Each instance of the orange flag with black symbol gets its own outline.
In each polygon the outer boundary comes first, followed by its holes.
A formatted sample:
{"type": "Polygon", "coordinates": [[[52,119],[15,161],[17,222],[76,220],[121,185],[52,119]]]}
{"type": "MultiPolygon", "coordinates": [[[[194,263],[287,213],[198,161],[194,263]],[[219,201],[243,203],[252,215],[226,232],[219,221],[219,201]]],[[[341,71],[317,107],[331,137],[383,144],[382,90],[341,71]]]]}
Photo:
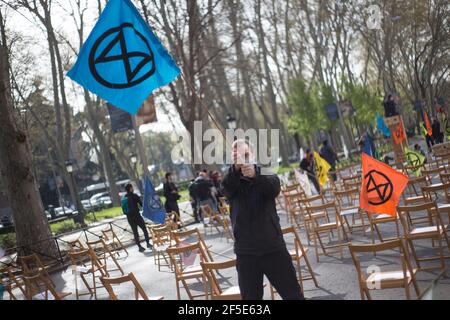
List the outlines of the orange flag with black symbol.
{"type": "Polygon", "coordinates": [[[424,120],[428,135],[431,136],[432,136],[432,128],[427,112],[424,112],[424,120]]]}
{"type": "Polygon", "coordinates": [[[406,138],[405,130],[404,128],[402,119],[401,118],[398,124],[397,124],[393,133],[392,134],[394,142],[394,143],[398,145],[407,139],[406,138]]]}
{"type": "Polygon", "coordinates": [[[360,207],[370,213],[387,214],[396,217],[396,210],[400,197],[408,182],[409,178],[403,174],[397,171],[386,164],[375,159],[364,153],[362,153],[362,183],[360,197],[360,207]]]}

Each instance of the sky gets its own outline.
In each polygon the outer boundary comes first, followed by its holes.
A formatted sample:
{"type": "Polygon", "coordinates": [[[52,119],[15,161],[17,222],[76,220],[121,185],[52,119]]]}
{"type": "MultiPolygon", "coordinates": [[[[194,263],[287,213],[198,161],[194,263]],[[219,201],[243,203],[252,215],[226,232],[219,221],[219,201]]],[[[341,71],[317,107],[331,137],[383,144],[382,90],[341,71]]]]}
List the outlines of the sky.
{"type": "MultiPolygon", "coordinates": [[[[33,55],[35,60],[31,73],[38,74],[44,77],[44,82],[47,88],[46,95],[52,99],[50,62],[46,37],[43,27],[40,26],[40,22],[36,21],[32,14],[25,10],[15,11],[10,8],[6,8],[6,14],[2,11],[6,19],[7,28],[21,33],[28,40],[33,44],[28,48],[33,55]]],[[[179,117],[170,103],[161,99],[155,100],[158,122],[151,124],[140,126],[140,132],[144,133],[148,131],[163,132],[184,131],[184,127],[179,117]],[[160,104],[165,104],[164,111],[160,104]],[[165,110],[169,110],[169,115],[165,110]]],[[[78,37],[74,21],[66,10],[70,10],[70,6],[62,8],[59,3],[67,4],[70,2],[62,1],[54,1],[52,12],[52,22],[56,31],[60,34],[63,34],[70,42],[72,46],[78,49],[78,37]]],[[[84,100],[81,88],[77,83],[73,82],[70,78],[66,77],[65,81],[69,104],[74,108],[75,112],[83,110],[84,106],[84,100]]],[[[88,5],[93,5],[86,12],[84,37],[87,38],[96,21],[97,17],[96,1],[88,0],[88,5]]],[[[0,0],[0,2],[6,1],[13,5],[15,0],[0,0]]],[[[69,54],[73,55],[73,52],[63,52],[62,54],[69,54]]],[[[5,8],[4,4],[0,8],[5,8]]]]}

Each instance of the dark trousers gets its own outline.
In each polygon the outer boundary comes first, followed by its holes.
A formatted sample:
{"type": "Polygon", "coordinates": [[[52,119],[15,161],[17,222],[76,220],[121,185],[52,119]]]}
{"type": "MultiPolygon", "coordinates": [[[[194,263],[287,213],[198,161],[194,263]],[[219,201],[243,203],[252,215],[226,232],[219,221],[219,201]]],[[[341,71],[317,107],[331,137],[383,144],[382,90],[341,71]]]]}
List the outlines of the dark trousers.
{"type": "Polygon", "coordinates": [[[321,191],[320,185],[316,177],[314,176],[310,176],[312,175],[308,174],[309,181],[313,184],[318,194],[322,193],[321,192],[321,191]]]}
{"type": "Polygon", "coordinates": [[[149,237],[147,229],[144,220],[141,216],[137,217],[131,217],[127,217],[130,227],[131,227],[136,245],[140,246],[140,240],[138,230],[138,226],[143,231],[146,243],[149,243],[149,237]]]}
{"type": "Polygon", "coordinates": [[[280,251],[260,256],[244,255],[237,255],[237,265],[238,279],[242,300],[262,300],[264,291],[263,284],[263,276],[265,275],[273,286],[284,300],[303,300],[304,297],[299,284],[297,280],[296,273],[291,257],[286,249],[280,251]]]}

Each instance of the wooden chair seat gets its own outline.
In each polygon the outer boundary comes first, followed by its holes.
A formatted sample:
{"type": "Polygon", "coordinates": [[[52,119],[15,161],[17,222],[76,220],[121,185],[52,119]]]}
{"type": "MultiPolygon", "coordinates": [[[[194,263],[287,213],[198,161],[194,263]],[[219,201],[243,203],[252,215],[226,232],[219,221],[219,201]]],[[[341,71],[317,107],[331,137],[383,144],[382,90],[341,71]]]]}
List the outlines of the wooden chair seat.
{"type": "MultiPolygon", "coordinates": [[[[293,259],[296,258],[304,257],[303,256],[303,252],[299,250],[298,253],[298,255],[295,249],[291,249],[290,251],[289,249],[289,253],[293,259]]],[[[305,253],[307,253],[309,250],[309,248],[304,248],[305,253]]]]}
{"type": "Polygon", "coordinates": [[[387,222],[396,221],[397,219],[397,218],[387,214],[380,214],[376,216],[372,219],[373,223],[383,223],[387,222]]]}
{"type": "Polygon", "coordinates": [[[203,270],[201,266],[187,266],[180,275],[180,278],[187,279],[197,278],[201,278],[203,275],[203,270]]]}
{"type": "Polygon", "coordinates": [[[56,299],[52,293],[48,291],[47,298],[45,298],[45,293],[41,293],[35,294],[32,298],[32,300],[58,300],[63,299],[66,297],[71,295],[73,293],[62,292],[58,293],[58,299],[56,299]]]}
{"type": "MultiPolygon", "coordinates": [[[[379,283],[381,289],[394,288],[402,287],[405,282],[404,277],[404,273],[401,269],[397,271],[393,271],[377,272],[370,274],[366,281],[366,286],[373,286],[374,283],[379,283]]],[[[407,284],[411,284],[412,278],[410,272],[406,271],[407,284]]],[[[413,274],[415,275],[418,269],[413,269],[413,274]]]]}
{"type": "Polygon", "coordinates": [[[239,300],[241,299],[240,290],[239,286],[234,286],[224,290],[220,295],[214,297],[215,300],[239,300]]]}
{"type": "Polygon", "coordinates": [[[450,204],[448,203],[437,203],[438,209],[441,211],[450,211],[450,204]]]}
{"type": "Polygon", "coordinates": [[[414,196],[405,198],[405,203],[413,203],[421,201],[426,201],[426,197],[422,195],[418,196],[414,196]]]}
{"type": "Polygon", "coordinates": [[[356,214],[359,212],[359,207],[347,207],[349,208],[344,208],[340,211],[340,215],[343,216],[351,215],[356,214]]]}
{"type": "Polygon", "coordinates": [[[445,233],[446,231],[447,226],[445,224],[444,228],[440,228],[440,226],[438,230],[438,226],[418,227],[411,230],[409,234],[410,234],[411,238],[419,239],[423,237],[424,238],[430,238],[430,236],[437,235],[438,233],[441,234],[445,233]]]}
{"type": "Polygon", "coordinates": [[[339,227],[341,227],[341,223],[339,221],[337,222],[333,222],[321,224],[319,226],[315,226],[315,231],[320,232],[328,232],[335,229],[339,227]]]}

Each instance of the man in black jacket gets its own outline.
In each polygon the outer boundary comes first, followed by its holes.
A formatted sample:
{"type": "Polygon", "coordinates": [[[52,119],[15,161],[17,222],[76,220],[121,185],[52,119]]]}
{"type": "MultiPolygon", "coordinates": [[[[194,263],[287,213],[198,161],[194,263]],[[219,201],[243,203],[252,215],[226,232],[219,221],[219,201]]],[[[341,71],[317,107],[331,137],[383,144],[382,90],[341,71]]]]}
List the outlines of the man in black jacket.
{"type": "Polygon", "coordinates": [[[267,277],[283,299],[295,300],[304,299],[303,294],[297,280],[294,267],[283,237],[276,209],[275,199],[280,191],[280,181],[276,175],[262,175],[259,167],[240,159],[253,159],[253,151],[249,144],[242,140],[238,140],[233,143],[233,157],[234,163],[223,180],[224,193],[230,202],[233,231],[235,238],[235,243],[234,247],[237,258],[237,265],[238,279],[242,300],[261,300],[263,296],[263,275],[267,277]]]}
{"type": "MultiPolygon", "coordinates": [[[[165,209],[167,213],[176,212],[179,217],[180,213],[179,207],[177,202],[180,198],[180,195],[179,195],[177,186],[173,183],[172,179],[172,175],[169,171],[165,176],[166,181],[163,185],[164,197],[166,198],[165,209]]],[[[173,218],[176,219],[176,216],[173,218]]],[[[173,221],[176,222],[178,221],[173,221]]]]}
{"type": "Polygon", "coordinates": [[[139,207],[142,207],[142,202],[139,196],[133,192],[133,186],[129,183],[125,188],[127,192],[122,202],[122,206],[123,212],[126,216],[133,233],[135,242],[138,247],[140,252],[146,251],[144,250],[146,249],[141,246],[139,236],[138,229],[138,225],[142,230],[147,244],[147,248],[151,248],[148,232],[143,218],[140,213],[139,207]]]}

